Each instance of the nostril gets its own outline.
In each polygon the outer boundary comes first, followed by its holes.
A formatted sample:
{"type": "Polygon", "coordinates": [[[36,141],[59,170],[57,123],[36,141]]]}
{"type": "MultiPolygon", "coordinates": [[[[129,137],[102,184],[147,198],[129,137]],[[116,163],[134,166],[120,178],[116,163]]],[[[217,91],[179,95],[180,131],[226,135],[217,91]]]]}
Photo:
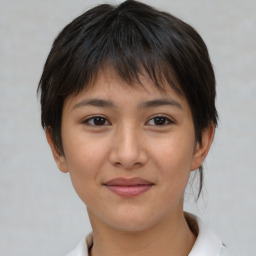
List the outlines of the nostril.
{"type": "Polygon", "coordinates": [[[129,169],[138,168],[144,165],[148,160],[148,156],[147,152],[144,147],[140,144],[139,140],[135,140],[135,138],[127,140],[127,137],[124,141],[124,138],[122,141],[118,140],[114,140],[111,148],[108,155],[108,159],[113,166],[121,168],[121,167],[128,170],[129,169]]]}
{"type": "Polygon", "coordinates": [[[121,167],[128,170],[136,168],[140,168],[138,167],[142,166],[142,163],[138,162],[132,164],[117,162],[114,163],[115,167],[119,167],[119,168],[121,167]]]}
{"type": "Polygon", "coordinates": [[[116,166],[118,167],[122,165],[120,162],[116,162],[115,165],[116,166]]]}

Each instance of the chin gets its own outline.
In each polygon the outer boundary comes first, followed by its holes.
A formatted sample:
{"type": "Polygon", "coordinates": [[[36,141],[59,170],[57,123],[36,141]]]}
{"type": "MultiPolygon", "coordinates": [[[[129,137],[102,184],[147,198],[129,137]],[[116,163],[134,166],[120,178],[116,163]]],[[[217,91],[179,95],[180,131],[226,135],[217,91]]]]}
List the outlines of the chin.
{"type": "Polygon", "coordinates": [[[129,221],[131,222],[124,222],[124,221],[120,223],[112,223],[112,227],[116,229],[117,230],[127,232],[140,232],[148,229],[152,226],[148,223],[142,222],[135,222],[129,221]]]}
{"type": "Polygon", "coordinates": [[[156,216],[155,217],[151,215],[147,214],[139,213],[138,212],[131,214],[131,212],[127,211],[125,212],[127,213],[120,215],[112,215],[112,218],[109,219],[105,221],[108,225],[117,230],[118,230],[126,232],[138,232],[146,230],[153,226],[158,222],[156,216]]]}

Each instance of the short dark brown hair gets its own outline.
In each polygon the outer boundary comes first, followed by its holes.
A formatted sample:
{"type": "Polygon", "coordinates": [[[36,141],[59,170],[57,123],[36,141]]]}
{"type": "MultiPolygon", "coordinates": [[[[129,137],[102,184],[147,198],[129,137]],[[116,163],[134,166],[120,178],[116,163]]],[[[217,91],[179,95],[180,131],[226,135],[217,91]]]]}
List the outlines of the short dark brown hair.
{"type": "MultiPolygon", "coordinates": [[[[91,86],[99,71],[104,69],[105,65],[111,66],[118,76],[129,85],[133,85],[135,80],[139,81],[139,75],[145,73],[151,78],[156,86],[162,91],[163,80],[167,82],[176,92],[185,96],[189,104],[192,113],[195,130],[195,139],[201,143],[202,131],[212,123],[217,127],[217,112],[215,106],[215,76],[206,45],[198,33],[189,25],[168,13],[159,11],[152,7],[137,1],[128,0],[117,6],[105,4],[94,7],[75,19],[62,30],[55,40],[44,66],[43,72],[39,83],[38,90],[41,94],[41,120],[43,128],[50,127],[56,147],[63,153],[61,134],[61,124],[63,103],[67,96],[78,93],[87,86],[91,86]]],[[[202,188],[203,172],[200,166],[200,184],[199,195],[202,188]]]]}

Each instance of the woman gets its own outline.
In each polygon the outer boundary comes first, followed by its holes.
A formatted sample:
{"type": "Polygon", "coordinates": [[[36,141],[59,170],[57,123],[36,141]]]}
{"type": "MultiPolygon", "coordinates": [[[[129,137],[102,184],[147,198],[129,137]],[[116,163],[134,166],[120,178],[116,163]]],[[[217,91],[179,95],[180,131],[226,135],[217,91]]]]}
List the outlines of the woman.
{"type": "Polygon", "coordinates": [[[41,96],[42,124],[46,132],[46,136],[59,169],[63,172],[69,172],[74,187],[78,195],[86,205],[93,231],[67,256],[162,255],[193,255],[230,255],[222,242],[202,224],[198,218],[183,211],[183,196],[191,171],[199,169],[201,193],[203,174],[202,164],[211,146],[217,121],[217,112],[215,106],[215,77],[206,46],[197,32],[187,24],[167,13],[158,11],[142,3],[128,0],[116,7],[109,5],[100,5],[86,12],[67,25],[55,40],[46,62],[39,86],[41,96]]]}

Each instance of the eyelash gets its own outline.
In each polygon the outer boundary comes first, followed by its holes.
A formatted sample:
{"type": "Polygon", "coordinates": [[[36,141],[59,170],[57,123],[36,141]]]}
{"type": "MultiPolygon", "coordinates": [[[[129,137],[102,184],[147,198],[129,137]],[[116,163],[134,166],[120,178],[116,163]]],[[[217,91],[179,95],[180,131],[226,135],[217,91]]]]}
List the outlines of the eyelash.
{"type": "Polygon", "coordinates": [[[145,123],[149,123],[151,120],[155,120],[156,121],[158,119],[162,121],[164,120],[164,124],[157,124],[159,125],[155,124],[151,124],[151,125],[156,126],[165,126],[169,125],[174,124],[174,121],[170,119],[171,118],[164,116],[166,115],[156,115],[158,116],[153,116],[153,117],[149,119],[150,120],[145,123]]]}
{"type": "Polygon", "coordinates": [[[104,123],[108,122],[107,126],[108,125],[112,124],[104,117],[102,116],[93,116],[89,118],[88,118],[83,121],[84,124],[92,126],[100,126],[107,125],[104,123]],[[96,119],[102,119],[100,120],[105,122],[102,124],[95,124],[96,119]],[[89,123],[92,121],[95,123],[93,124],[89,123]]]}
{"type": "MultiPolygon", "coordinates": [[[[174,121],[164,115],[158,115],[153,117],[152,117],[145,123],[153,126],[165,126],[170,125],[175,123],[174,121]],[[158,124],[154,123],[155,124],[149,124],[151,120],[155,120],[153,121],[156,122],[158,118],[158,121],[163,122],[162,124],[158,124]]],[[[87,125],[94,126],[100,126],[111,125],[111,124],[105,117],[101,116],[93,116],[84,120],[83,123],[87,125]],[[103,123],[97,124],[95,122],[99,121],[103,123]],[[91,123],[89,122],[93,122],[93,124],[91,123]]]]}

